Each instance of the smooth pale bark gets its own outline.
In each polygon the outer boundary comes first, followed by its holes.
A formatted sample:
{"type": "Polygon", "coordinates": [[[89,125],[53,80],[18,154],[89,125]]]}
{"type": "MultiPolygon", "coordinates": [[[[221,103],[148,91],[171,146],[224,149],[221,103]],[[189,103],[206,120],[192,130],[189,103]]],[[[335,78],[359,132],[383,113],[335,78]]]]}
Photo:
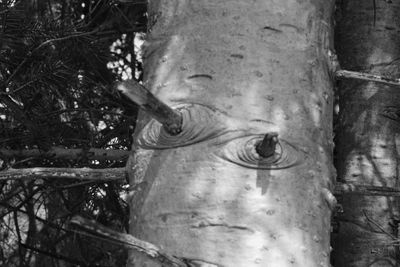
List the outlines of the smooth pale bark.
{"type": "MultiPolygon", "coordinates": [[[[390,187],[395,191],[399,186],[399,123],[397,114],[400,101],[400,92],[398,87],[363,81],[343,80],[339,89],[340,101],[340,115],[337,140],[337,166],[339,182],[356,184],[361,188],[373,188],[375,192],[384,191],[380,196],[369,196],[350,193],[344,194],[341,201],[344,212],[339,215],[340,225],[338,234],[334,239],[334,262],[337,267],[368,266],[398,266],[400,257],[398,246],[394,241],[399,238],[399,196],[394,192],[390,195],[390,187]]],[[[399,65],[400,49],[400,3],[396,1],[378,1],[348,0],[342,2],[341,13],[337,27],[336,45],[340,63],[345,70],[364,72],[396,78],[400,77],[399,65]]]]}
{"type": "MultiPolygon", "coordinates": [[[[149,118],[143,115],[139,117],[132,157],[129,161],[128,169],[133,190],[131,194],[131,234],[156,245],[176,256],[203,261],[221,266],[308,266],[329,266],[330,209],[327,200],[332,201],[330,191],[334,174],[332,166],[332,86],[328,53],[332,39],[331,17],[333,2],[328,0],[296,1],[292,0],[260,1],[154,0],[149,5],[150,34],[145,44],[145,86],[164,102],[173,106],[196,103],[183,108],[183,133],[171,137],[154,122],[143,129],[149,118]],[[255,153],[254,141],[261,139],[266,132],[278,132],[284,156],[275,163],[260,160],[255,153]]],[[[162,266],[156,262],[132,253],[127,266],[162,266]]]]}

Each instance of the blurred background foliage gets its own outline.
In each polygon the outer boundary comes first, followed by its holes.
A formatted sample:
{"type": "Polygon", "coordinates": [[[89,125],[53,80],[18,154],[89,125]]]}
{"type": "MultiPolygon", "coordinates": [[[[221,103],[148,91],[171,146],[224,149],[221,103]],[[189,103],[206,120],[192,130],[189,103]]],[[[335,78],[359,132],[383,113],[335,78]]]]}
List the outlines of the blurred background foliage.
{"type": "MultiPolygon", "coordinates": [[[[105,169],[124,166],[127,158],[94,160],[82,154],[74,158],[61,158],[45,153],[55,148],[87,151],[91,149],[118,150],[129,150],[138,108],[114,89],[112,85],[118,80],[131,78],[140,81],[142,76],[141,52],[140,48],[146,29],[146,1],[139,0],[0,0],[0,170],[46,167],[80,168],[85,167],[105,169]],[[36,149],[39,153],[33,156],[23,152],[36,149]],[[9,151],[19,151],[14,156],[6,155],[9,151]]],[[[126,182],[82,181],[59,179],[4,180],[0,179],[0,266],[123,266],[127,254],[121,247],[75,233],[67,224],[69,218],[77,213],[97,220],[105,225],[122,232],[127,232],[129,213],[124,197],[126,182]]]]}

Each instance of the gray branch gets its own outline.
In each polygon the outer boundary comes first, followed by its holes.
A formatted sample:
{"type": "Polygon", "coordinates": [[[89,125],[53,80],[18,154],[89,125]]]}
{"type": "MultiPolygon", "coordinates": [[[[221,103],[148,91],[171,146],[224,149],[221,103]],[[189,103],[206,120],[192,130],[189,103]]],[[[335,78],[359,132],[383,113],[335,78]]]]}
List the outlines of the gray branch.
{"type": "Polygon", "coordinates": [[[348,78],[362,80],[375,82],[384,84],[389,85],[400,86],[400,79],[395,79],[384,76],[376,75],[371,74],[345,70],[339,70],[335,72],[336,77],[339,78],[348,78]]]}
{"type": "Polygon", "coordinates": [[[350,183],[336,183],[334,193],[337,195],[349,194],[358,195],[380,196],[387,196],[400,197],[400,190],[395,188],[378,186],[363,185],[359,185],[350,183]]]}
{"type": "Polygon", "coordinates": [[[145,254],[150,257],[163,263],[163,266],[170,267],[189,267],[186,263],[180,259],[168,254],[153,244],[136,238],[131,235],[122,233],[115,231],[103,226],[95,221],[89,220],[77,215],[72,218],[70,222],[75,225],[79,226],[81,228],[86,232],[90,233],[91,236],[109,240],[114,243],[116,243],[128,248],[134,249],[140,252],[145,254]]]}
{"type": "Polygon", "coordinates": [[[0,171],[0,180],[19,179],[29,179],[52,178],[67,178],[71,179],[92,180],[96,180],[105,181],[125,179],[125,168],[112,168],[102,169],[80,168],[54,168],[37,167],[33,168],[16,169],[12,168],[0,171]]]}

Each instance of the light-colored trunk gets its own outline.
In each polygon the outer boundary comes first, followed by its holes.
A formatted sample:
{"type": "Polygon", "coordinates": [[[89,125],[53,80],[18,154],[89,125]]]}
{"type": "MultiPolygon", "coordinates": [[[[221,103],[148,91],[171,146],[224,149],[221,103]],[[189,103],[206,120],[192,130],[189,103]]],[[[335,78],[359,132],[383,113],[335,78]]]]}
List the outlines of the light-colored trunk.
{"type": "MultiPolygon", "coordinates": [[[[149,6],[150,33],[145,46],[145,84],[157,96],[169,105],[180,107],[184,117],[183,133],[171,137],[155,123],[143,129],[148,120],[146,116],[140,116],[135,137],[134,153],[129,161],[128,168],[132,185],[131,200],[131,233],[138,238],[151,242],[178,256],[212,263],[221,266],[308,266],[329,266],[330,211],[328,205],[334,173],[332,167],[332,119],[332,86],[328,53],[331,42],[331,16],[333,1],[324,0],[302,1],[287,0],[261,1],[153,0],[149,6]],[[276,153],[283,151],[282,157],[275,155],[273,160],[259,158],[253,144],[268,132],[278,132],[280,143],[276,153]]],[[[132,253],[127,266],[162,266],[132,253]]]]}
{"type": "MultiPolygon", "coordinates": [[[[381,196],[370,196],[354,194],[346,194],[342,197],[343,213],[339,215],[339,232],[335,238],[334,253],[334,262],[337,267],[368,266],[399,266],[399,258],[398,243],[394,242],[398,238],[399,216],[399,197],[390,197],[390,188],[398,189],[399,185],[399,113],[400,93],[399,88],[371,82],[343,80],[340,87],[340,117],[338,126],[337,149],[337,168],[339,181],[363,186],[374,187],[376,192],[381,191],[381,196]]],[[[342,2],[341,14],[337,28],[337,50],[341,64],[344,69],[364,72],[396,78],[400,77],[399,65],[400,45],[399,23],[400,5],[399,1],[375,1],[351,0],[342,2]]]]}

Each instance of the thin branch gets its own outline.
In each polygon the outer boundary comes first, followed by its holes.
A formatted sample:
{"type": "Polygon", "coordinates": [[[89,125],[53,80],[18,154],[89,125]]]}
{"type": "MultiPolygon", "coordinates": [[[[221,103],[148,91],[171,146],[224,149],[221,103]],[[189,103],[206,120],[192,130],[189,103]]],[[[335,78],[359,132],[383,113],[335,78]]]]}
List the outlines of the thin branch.
{"type": "Polygon", "coordinates": [[[36,189],[29,193],[28,192],[24,192],[28,195],[24,199],[19,202],[17,206],[12,206],[7,203],[7,201],[2,200],[0,201],[0,205],[3,205],[8,204],[7,209],[4,213],[0,214],[0,219],[1,219],[7,215],[12,212],[18,211],[30,201],[31,201],[34,196],[41,190],[41,187],[36,188],[36,189]]]}
{"type": "Polygon", "coordinates": [[[97,180],[108,181],[125,179],[125,168],[114,168],[102,169],[80,168],[53,168],[38,167],[34,168],[16,169],[11,168],[0,172],[0,180],[19,179],[29,179],[52,178],[60,178],[88,180],[97,180]]]}
{"type": "Polygon", "coordinates": [[[347,194],[360,195],[381,196],[387,196],[400,197],[400,190],[395,188],[378,186],[360,185],[349,183],[337,183],[335,186],[335,193],[336,195],[347,194]]]}
{"type": "Polygon", "coordinates": [[[71,219],[71,223],[78,226],[85,231],[89,233],[95,237],[97,236],[111,241],[129,248],[134,249],[140,252],[145,254],[150,257],[163,263],[163,266],[170,267],[188,267],[188,265],[182,260],[161,250],[161,249],[154,245],[150,243],[136,238],[128,234],[124,234],[110,229],[99,224],[94,221],[86,219],[82,217],[77,215],[71,219]]]}
{"type": "MultiPolygon", "coordinates": [[[[69,189],[77,187],[81,187],[94,184],[98,184],[100,182],[96,181],[83,181],[85,182],[80,182],[67,185],[61,186],[54,186],[56,189],[61,190],[69,189]]],[[[103,181],[106,182],[108,181],[103,181]]]]}
{"type": "Polygon", "coordinates": [[[94,30],[89,32],[83,32],[66,36],[58,38],[50,39],[44,42],[34,49],[32,52],[33,53],[35,52],[44,46],[51,43],[55,42],[64,41],[73,38],[94,34],[99,31],[97,29],[94,30]]]}
{"type": "MultiPolygon", "coordinates": [[[[40,114],[39,116],[47,117],[53,115],[58,115],[63,113],[76,112],[86,112],[84,111],[91,112],[97,112],[103,114],[109,114],[126,118],[131,119],[132,119],[132,116],[128,116],[120,113],[109,110],[103,110],[91,108],[71,108],[69,109],[62,109],[46,113],[40,114]]],[[[110,104],[116,104],[114,102],[110,104]]]]}
{"type": "MultiPolygon", "coordinates": [[[[20,243],[21,245],[22,239],[21,234],[19,226],[18,218],[18,214],[15,210],[13,213],[13,217],[14,221],[15,229],[17,236],[19,245],[20,243]]],[[[22,263],[25,262],[24,258],[24,253],[21,246],[19,246],[18,249],[19,256],[22,263]]]]}
{"type": "Polygon", "coordinates": [[[52,147],[49,151],[45,151],[38,149],[14,150],[0,149],[0,158],[11,158],[18,157],[29,158],[29,157],[33,158],[42,157],[56,159],[67,159],[72,160],[77,159],[86,158],[90,160],[97,160],[101,161],[108,160],[112,161],[123,160],[127,159],[129,155],[130,151],[126,150],[111,150],[92,148],[87,150],[83,149],[67,149],[60,147],[52,147]]]}
{"type": "Polygon", "coordinates": [[[13,90],[9,92],[0,92],[0,94],[5,95],[10,95],[14,94],[19,91],[23,89],[27,86],[37,81],[35,80],[37,79],[33,80],[32,80],[22,85],[16,89],[13,90]]]}
{"type": "Polygon", "coordinates": [[[386,231],[383,227],[373,220],[367,215],[365,210],[363,210],[363,213],[366,219],[378,228],[379,228],[380,232],[389,236],[393,239],[396,240],[397,238],[390,233],[386,231]]]}
{"type": "Polygon", "coordinates": [[[123,10],[119,10],[121,9],[116,5],[115,7],[119,12],[121,16],[125,21],[125,22],[131,26],[131,28],[134,28],[134,26],[126,16],[122,11],[123,10]]]}
{"type": "MultiPolygon", "coordinates": [[[[62,227],[54,223],[40,217],[36,215],[34,215],[34,219],[37,221],[59,231],[62,231],[66,233],[73,234],[74,232],[74,231],[62,227]]],[[[22,213],[28,215],[28,212],[24,210],[20,207],[20,208],[15,207],[9,204],[4,202],[0,202],[0,206],[2,206],[6,208],[6,209],[10,209],[14,211],[22,213]]]]}
{"type": "Polygon", "coordinates": [[[339,70],[335,72],[336,77],[339,78],[348,78],[362,80],[380,83],[388,85],[400,86],[400,79],[395,79],[384,76],[375,75],[367,73],[363,73],[359,72],[344,70],[339,70]]]}
{"type": "Polygon", "coordinates": [[[21,246],[27,249],[37,253],[42,254],[55,259],[62,260],[75,265],[82,266],[90,266],[85,263],[81,261],[69,258],[60,254],[56,254],[28,245],[29,244],[20,243],[21,246]]]}

